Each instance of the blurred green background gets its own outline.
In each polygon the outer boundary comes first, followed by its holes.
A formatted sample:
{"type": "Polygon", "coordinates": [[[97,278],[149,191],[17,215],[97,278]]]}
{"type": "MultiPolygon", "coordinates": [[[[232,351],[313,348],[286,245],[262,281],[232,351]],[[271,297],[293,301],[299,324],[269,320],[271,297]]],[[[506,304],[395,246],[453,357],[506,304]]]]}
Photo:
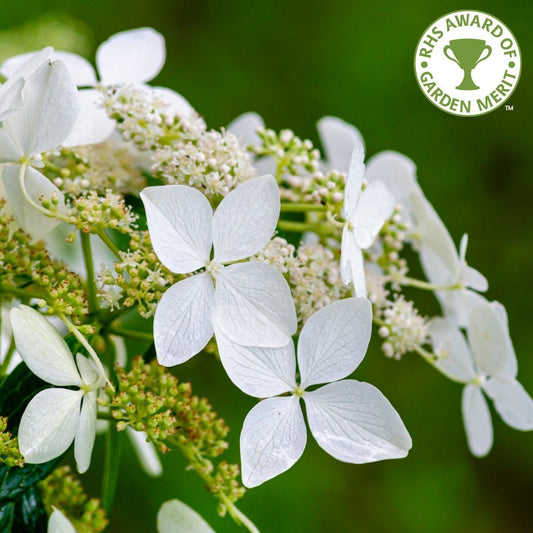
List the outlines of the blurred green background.
{"type": "MultiPolygon", "coordinates": [[[[214,129],[223,126],[242,112],[256,110],[273,129],[286,127],[318,143],[314,122],[325,114],[336,115],[357,126],[364,135],[368,156],[388,148],[402,152],[416,161],[420,183],[457,242],[464,231],[470,233],[469,263],[483,272],[490,281],[489,298],[502,301],[508,309],[512,336],[520,364],[519,380],[533,393],[532,277],[532,122],[531,27],[533,2],[479,0],[474,7],[455,2],[331,1],[266,1],[94,0],[90,1],[30,0],[23,2],[2,2],[0,9],[0,57],[50,44],[84,53],[91,59],[98,44],[117,31],[149,24],[166,36],[168,62],[156,82],[174,88],[186,97],[214,129]],[[524,58],[521,82],[508,102],[515,110],[500,109],[479,118],[458,118],[432,107],[418,88],[412,68],[414,50],[421,33],[434,20],[447,12],[470,7],[488,12],[506,22],[517,38],[524,58]]],[[[446,380],[413,355],[399,362],[386,360],[374,346],[355,374],[357,379],[370,381],[382,390],[400,412],[415,442],[408,459],[360,466],[340,464],[318,448],[310,436],[304,457],[287,473],[246,494],[240,507],[266,532],[433,532],[527,532],[533,528],[533,435],[511,430],[494,413],[495,445],[488,458],[475,460],[467,450],[460,414],[460,387],[446,380]]],[[[239,531],[231,520],[217,517],[214,501],[195,474],[184,471],[185,461],[175,453],[164,457],[165,475],[154,481],[143,476],[126,442],[111,532],[155,531],[155,513],[162,502],[176,496],[200,512],[218,532],[239,531]]],[[[255,402],[230,385],[221,368],[201,356],[176,370],[182,380],[191,380],[197,393],[207,396],[232,428],[229,460],[238,461],[238,437],[243,418],[255,402]]],[[[93,496],[98,496],[100,462],[96,456],[92,470],[82,480],[93,496]]],[[[425,313],[437,313],[436,303],[413,292],[425,313]]]]}

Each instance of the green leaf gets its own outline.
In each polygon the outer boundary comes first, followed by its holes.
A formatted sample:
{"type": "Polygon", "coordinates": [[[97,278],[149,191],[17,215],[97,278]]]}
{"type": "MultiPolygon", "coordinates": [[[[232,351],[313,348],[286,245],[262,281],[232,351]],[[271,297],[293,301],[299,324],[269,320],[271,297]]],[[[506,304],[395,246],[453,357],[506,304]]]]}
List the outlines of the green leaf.
{"type": "Polygon", "coordinates": [[[48,517],[44,507],[38,487],[34,486],[22,495],[16,503],[14,520],[12,528],[12,532],[23,533],[46,533],[47,527],[48,517]]]}
{"type": "Polygon", "coordinates": [[[27,491],[33,487],[40,481],[46,478],[55,469],[62,459],[63,455],[46,463],[40,464],[30,464],[26,463],[22,468],[18,467],[14,467],[10,468],[3,464],[0,464],[0,505],[17,500],[27,491]]]}
{"type": "Polygon", "coordinates": [[[10,502],[0,507],[0,531],[5,532],[12,531],[12,525],[14,520],[15,514],[15,502],[10,502]]]}
{"type": "Polygon", "coordinates": [[[50,386],[31,372],[25,363],[20,363],[0,385],[0,415],[8,418],[8,430],[14,432],[18,427],[20,420],[25,409],[30,400],[40,391],[50,386]]]}

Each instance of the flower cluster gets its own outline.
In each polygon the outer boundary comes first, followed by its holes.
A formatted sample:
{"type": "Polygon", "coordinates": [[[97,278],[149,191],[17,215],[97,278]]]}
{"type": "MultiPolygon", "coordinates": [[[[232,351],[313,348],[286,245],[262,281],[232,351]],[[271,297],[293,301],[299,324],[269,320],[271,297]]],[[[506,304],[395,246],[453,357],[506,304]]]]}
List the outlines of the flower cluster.
{"type": "Polygon", "coordinates": [[[341,280],[339,264],[333,251],[319,243],[300,245],[297,250],[283,238],[276,237],[256,256],[258,260],[266,262],[276,267],[286,278],[289,283],[296,308],[299,324],[302,325],[312,314],[326,306],[348,295],[350,290],[341,280]]]}
{"type": "Polygon", "coordinates": [[[13,436],[11,432],[7,430],[7,417],[0,417],[0,461],[9,467],[20,466],[24,465],[24,460],[19,450],[17,438],[13,436]]]}
{"type": "Polygon", "coordinates": [[[40,483],[39,486],[44,505],[49,509],[56,508],[67,514],[69,518],[76,527],[76,531],[83,533],[97,533],[104,530],[108,524],[105,512],[100,506],[100,501],[95,498],[89,498],[86,494],[81,483],[72,472],[69,466],[63,466],[58,468],[45,480],[40,483]]]}
{"type": "MultiPolygon", "coordinates": [[[[466,262],[467,235],[458,247],[417,183],[415,165],[402,154],[383,152],[366,161],[363,139],[356,128],[336,117],[324,117],[316,125],[324,153],[286,128],[275,133],[255,113],[247,113],[219,131],[212,130],[182,96],[167,88],[148,86],[164,65],[164,37],[148,27],[114,34],[97,49],[96,70],[82,57],[49,49],[8,59],[0,68],[6,82],[0,85],[0,297],[3,306],[2,341],[8,339],[0,379],[19,355],[40,385],[25,397],[16,435],[6,431],[5,413],[0,413],[0,456],[4,463],[43,472],[72,447],[79,473],[89,470],[99,418],[109,433],[108,459],[114,456],[114,431],[126,430],[150,476],[162,473],[157,452],[179,451],[218,501],[218,511],[255,532],[257,528],[235,505],[246,491],[239,481],[240,467],[221,458],[229,446],[228,428],[207,399],[192,395],[192,386],[167,370],[203,353],[201,364],[218,364],[239,391],[259,399],[243,421],[240,442],[242,484],[250,489],[288,470],[304,452],[307,436],[304,410],[311,433],[321,448],[340,461],[358,464],[407,456],[412,440],[397,411],[376,387],[350,378],[365,356],[374,324],[386,357],[398,359],[415,353],[446,377],[464,386],[462,405],[468,444],[475,456],[486,455],[492,446],[493,432],[486,396],[506,423],[519,430],[533,430],[533,401],[517,378],[517,364],[504,307],[480,295],[489,288],[486,278],[466,262]],[[423,318],[404,286],[433,292],[441,305],[442,316],[423,318]],[[409,278],[414,254],[418,254],[426,279],[409,278]]],[[[51,531],[101,531],[108,522],[96,501],[87,499],[72,476],[61,467],[41,486],[51,531]]],[[[190,509],[174,499],[164,504],[158,518],[161,533],[193,523],[206,532],[212,529],[190,509]]],[[[38,501],[34,513],[45,512],[38,501]]]]}

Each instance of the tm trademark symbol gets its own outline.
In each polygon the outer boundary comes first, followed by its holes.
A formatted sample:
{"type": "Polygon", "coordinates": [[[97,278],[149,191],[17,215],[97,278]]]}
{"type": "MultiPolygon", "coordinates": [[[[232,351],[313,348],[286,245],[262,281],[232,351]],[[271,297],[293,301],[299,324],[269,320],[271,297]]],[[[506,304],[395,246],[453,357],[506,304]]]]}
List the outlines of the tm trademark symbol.
{"type": "Polygon", "coordinates": [[[512,111],[514,110],[514,106],[512,105],[505,105],[505,110],[508,111],[512,111]]]}

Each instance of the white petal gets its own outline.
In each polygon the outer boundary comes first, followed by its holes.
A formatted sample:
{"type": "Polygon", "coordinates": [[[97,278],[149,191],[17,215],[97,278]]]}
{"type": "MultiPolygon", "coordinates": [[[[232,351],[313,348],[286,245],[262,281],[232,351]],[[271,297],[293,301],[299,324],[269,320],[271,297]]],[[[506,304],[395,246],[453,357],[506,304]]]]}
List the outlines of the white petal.
{"type": "Polygon", "coordinates": [[[213,233],[214,257],[217,262],[222,263],[240,260],[252,256],[263,248],[270,240],[275,230],[280,212],[280,196],[277,184],[272,176],[268,175],[253,179],[241,185],[227,195],[217,208],[213,217],[213,233]]]}
{"type": "Polygon", "coordinates": [[[404,208],[402,215],[406,215],[409,221],[412,215],[410,199],[410,195],[420,190],[416,176],[416,167],[412,160],[402,154],[392,151],[385,151],[377,154],[368,161],[366,166],[365,179],[370,183],[378,180],[382,181],[393,195],[396,202],[404,208]]]}
{"type": "Polygon", "coordinates": [[[175,284],[165,292],[157,307],[154,320],[154,340],[158,360],[161,365],[169,367],[185,362],[202,350],[213,335],[212,309],[214,304],[214,289],[211,277],[204,273],[187,278],[175,284]]]}
{"type": "Polygon", "coordinates": [[[209,525],[198,513],[182,502],[176,499],[165,502],[161,507],[157,516],[157,529],[158,533],[216,533],[209,525]]]}
{"type": "Polygon", "coordinates": [[[27,79],[23,92],[24,106],[22,110],[11,114],[3,123],[4,130],[14,138],[20,146],[24,155],[29,157],[57,147],[64,141],[71,131],[79,114],[78,91],[66,67],[59,61],[45,63],[32,75],[27,79]]]}
{"type": "Polygon", "coordinates": [[[323,449],[338,460],[358,464],[405,457],[412,446],[412,441],[399,415],[382,393],[372,385],[354,380],[345,380],[330,384],[313,391],[304,393],[304,400],[306,404],[308,421],[312,434],[323,449]]]}
{"type": "Polygon", "coordinates": [[[495,308],[487,303],[475,308],[471,314],[467,329],[469,342],[472,348],[472,352],[479,371],[490,376],[496,376],[500,375],[515,378],[517,373],[517,367],[516,356],[506,326],[502,322],[495,308]]]}
{"type": "Polygon", "coordinates": [[[463,268],[461,278],[461,282],[465,287],[469,287],[480,292],[484,292],[488,290],[488,282],[484,275],[475,269],[466,265],[463,268]]]}
{"type": "Polygon", "coordinates": [[[297,396],[270,398],[262,401],[251,410],[244,421],[240,439],[242,475],[243,484],[249,488],[257,486],[291,468],[302,455],[306,445],[307,435],[305,424],[297,396]]]}
{"type": "Polygon", "coordinates": [[[350,220],[354,215],[360,195],[365,171],[364,158],[364,147],[362,144],[358,144],[354,147],[350,162],[345,187],[344,194],[343,215],[345,219],[350,220]]]}
{"type": "Polygon", "coordinates": [[[74,454],[78,472],[81,474],[87,471],[90,465],[91,457],[94,444],[96,427],[97,412],[96,395],[96,391],[91,391],[85,395],[83,399],[79,423],[74,442],[74,454]]]}
{"type": "Polygon", "coordinates": [[[228,376],[235,385],[247,394],[260,398],[275,396],[293,390],[296,386],[295,378],[296,370],[296,359],[292,339],[285,347],[275,348],[266,348],[243,346],[230,341],[219,329],[215,327],[215,333],[221,361],[228,376]]]}
{"type": "Polygon", "coordinates": [[[261,144],[261,140],[257,133],[257,131],[264,128],[264,122],[261,116],[254,112],[249,112],[241,115],[235,119],[227,126],[227,130],[236,136],[242,146],[252,145],[257,145],[261,144]]]}
{"type": "Polygon", "coordinates": [[[432,319],[429,325],[429,330],[433,344],[434,352],[440,356],[437,362],[437,366],[441,368],[454,379],[463,382],[467,382],[475,377],[475,372],[471,353],[464,336],[451,320],[437,317],[432,319]]]}
{"type": "Polygon", "coordinates": [[[55,328],[38,312],[27,306],[22,305],[11,310],[10,317],[17,349],[21,356],[32,372],[45,381],[54,385],[72,385],[81,386],[82,383],[71,353],[66,343],[55,328]]]}
{"type": "Polygon", "coordinates": [[[0,128],[0,164],[5,163],[10,163],[14,164],[18,163],[22,159],[24,155],[22,151],[20,146],[16,143],[16,139],[2,128],[0,128]]]}
{"type": "Polygon", "coordinates": [[[75,83],[79,87],[94,87],[97,83],[96,74],[94,68],[86,59],[76,54],[70,52],[54,51],[51,59],[63,61],[75,83]]]}
{"type": "Polygon", "coordinates": [[[145,207],[149,232],[153,247],[158,257],[165,266],[175,273],[188,273],[203,267],[209,261],[211,246],[212,224],[212,209],[206,197],[199,191],[190,187],[179,185],[165,185],[145,188],[140,195],[145,207]]]}
{"type": "Polygon", "coordinates": [[[217,325],[232,342],[249,346],[278,347],[287,345],[291,337],[296,331],[297,323],[295,309],[289,286],[279,271],[271,265],[259,262],[238,263],[227,267],[216,277],[215,304],[215,320],[217,325]]]}
{"type": "Polygon", "coordinates": [[[298,344],[298,361],[301,378],[301,387],[305,389],[311,385],[335,381],[344,378],[353,372],[364,358],[370,340],[372,325],[372,306],[367,298],[349,298],[332,303],[315,313],[308,319],[301,332],[298,344]]]}
{"type": "Polygon", "coordinates": [[[519,430],[526,431],[533,430],[533,400],[521,384],[514,379],[504,380],[495,378],[488,380],[483,386],[484,390],[494,402],[494,406],[502,419],[509,426],[519,430]]]}
{"type": "Polygon", "coordinates": [[[50,517],[48,523],[47,533],[76,533],[75,528],[65,515],[58,510],[55,507],[50,517]]]}
{"type": "Polygon", "coordinates": [[[466,328],[472,311],[479,306],[487,304],[487,300],[481,295],[473,291],[466,289],[455,289],[457,290],[437,291],[435,294],[441,304],[444,314],[454,322],[458,327],[466,328]]]}
{"type": "Polygon", "coordinates": [[[71,132],[62,144],[67,147],[94,144],[102,142],[108,138],[113,133],[116,124],[115,121],[109,118],[106,112],[101,106],[102,95],[99,91],[91,89],[79,90],[80,112],[71,132]]]}
{"type": "Polygon", "coordinates": [[[493,441],[493,428],[489,408],[481,390],[477,385],[466,385],[462,394],[462,407],[463,419],[469,448],[473,455],[480,457],[487,455],[492,447],[493,441]]]}
{"type": "Polygon", "coordinates": [[[356,145],[360,145],[364,148],[364,141],[359,131],[352,125],[336,117],[326,116],[318,121],[317,127],[321,142],[324,148],[329,169],[334,169],[344,173],[348,171],[353,150],[356,145]]]}
{"type": "Polygon", "coordinates": [[[23,105],[22,93],[25,82],[24,78],[16,78],[18,79],[9,80],[0,86],[0,122],[4,120],[9,114],[17,110],[22,109],[23,105]]]}
{"type": "Polygon", "coordinates": [[[92,385],[96,383],[100,377],[94,365],[93,361],[86,357],[80,353],[76,353],[76,360],[77,366],[83,382],[86,385],[92,385]]]}
{"type": "Polygon", "coordinates": [[[124,83],[138,83],[150,81],[157,76],[165,63],[165,42],[163,36],[151,28],[146,27],[117,33],[101,44],[97,51],[96,60],[102,84],[109,85],[124,83]]]}
{"type": "Polygon", "coordinates": [[[12,57],[3,62],[0,68],[0,73],[8,79],[16,79],[21,77],[26,80],[30,76],[45,62],[51,57],[53,51],[53,47],[47,47],[39,51],[22,54],[12,57]]]}
{"type": "Polygon", "coordinates": [[[80,404],[83,394],[81,390],[74,391],[60,388],[50,388],[40,392],[31,400],[23,414],[19,429],[18,437],[20,450],[26,462],[31,463],[44,463],[59,456],[66,451],[71,444],[78,428],[80,415],[80,404]]]}
{"type": "Polygon", "coordinates": [[[142,467],[147,474],[152,477],[159,477],[162,473],[162,466],[155,447],[153,443],[147,441],[147,436],[145,432],[133,430],[129,425],[127,428],[127,433],[131,440],[135,452],[142,467]]]}
{"type": "MultiPolygon", "coordinates": [[[[49,232],[62,223],[59,219],[46,216],[32,206],[25,198],[22,193],[19,182],[19,166],[11,166],[3,170],[2,177],[7,198],[16,220],[19,226],[36,240],[40,240],[49,232]]],[[[39,205],[41,197],[49,199],[53,196],[58,200],[57,208],[59,213],[65,214],[67,210],[63,193],[47,178],[38,171],[31,167],[27,167],[25,174],[25,187],[29,197],[39,205]]]]}
{"type": "Polygon", "coordinates": [[[420,259],[425,273],[431,283],[442,285],[453,284],[460,265],[459,258],[452,239],[444,224],[433,207],[420,191],[414,191],[409,196],[416,224],[416,229],[420,236],[420,259]]]}
{"type": "Polygon", "coordinates": [[[194,109],[188,101],[183,96],[172,90],[164,87],[155,87],[151,88],[151,92],[154,96],[163,101],[168,105],[167,114],[180,116],[181,117],[188,117],[194,113],[194,109]]]}
{"type": "Polygon", "coordinates": [[[350,221],[355,227],[353,231],[359,248],[365,249],[371,246],[380,230],[393,213],[396,202],[394,197],[382,181],[374,181],[362,192],[356,207],[356,211],[350,221]]]}
{"type": "Polygon", "coordinates": [[[353,282],[355,295],[359,297],[366,297],[367,293],[366,288],[366,280],[365,276],[363,254],[361,250],[357,245],[354,233],[346,225],[343,231],[341,250],[341,258],[340,265],[342,281],[346,284],[353,282]]]}

